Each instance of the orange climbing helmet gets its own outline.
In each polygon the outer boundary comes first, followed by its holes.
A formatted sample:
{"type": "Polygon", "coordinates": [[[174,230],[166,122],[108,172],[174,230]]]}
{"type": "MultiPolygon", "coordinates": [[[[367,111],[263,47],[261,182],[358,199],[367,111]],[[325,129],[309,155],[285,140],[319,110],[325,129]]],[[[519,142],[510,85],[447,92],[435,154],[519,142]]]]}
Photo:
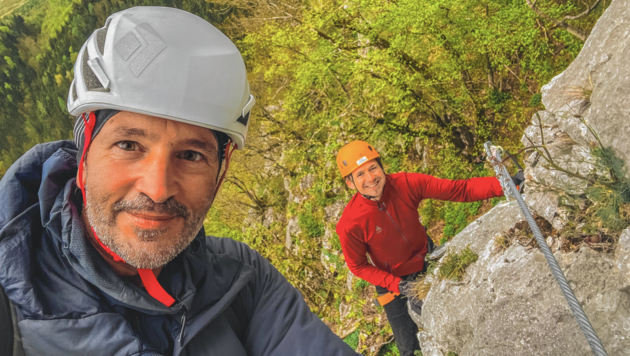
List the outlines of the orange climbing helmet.
{"type": "Polygon", "coordinates": [[[380,157],[379,153],[371,145],[363,141],[357,140],[349,143],[340,149],[336,159],[339,170],[341,174],[344,178],[350,175],[355,170],[362,165],[376,158],[380,157]]]}

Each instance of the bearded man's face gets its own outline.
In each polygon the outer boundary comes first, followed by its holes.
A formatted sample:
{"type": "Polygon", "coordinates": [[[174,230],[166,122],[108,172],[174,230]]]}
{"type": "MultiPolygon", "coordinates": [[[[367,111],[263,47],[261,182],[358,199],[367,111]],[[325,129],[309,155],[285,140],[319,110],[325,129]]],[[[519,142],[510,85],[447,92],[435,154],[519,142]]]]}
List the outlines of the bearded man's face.
{"type": "Polygon", "coordinates": [[[189,245],[201,228],[206,214],[214,198],[219,164],[216,139],[210,130],[187,124],[128,112],[120,112],[108,120],[90,146],[85,161],[85,176],[86,201],[84,212],[89,224],[102,243],[122,258],[130,265],[137,268],[157,268],[171,261],[189,245]]]}

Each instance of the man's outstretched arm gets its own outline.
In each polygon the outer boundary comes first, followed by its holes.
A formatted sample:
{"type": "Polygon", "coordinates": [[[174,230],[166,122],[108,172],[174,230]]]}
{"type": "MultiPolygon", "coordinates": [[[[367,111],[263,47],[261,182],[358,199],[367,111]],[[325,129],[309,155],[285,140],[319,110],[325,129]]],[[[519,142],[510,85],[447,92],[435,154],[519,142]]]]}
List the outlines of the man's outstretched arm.
{"type": "Polygon", "coordinates": [[[288,282],[284,276],[264,258],[260,254],[241,243],[228,239],[218,239],[220,244],[230,244],[225,249],[235,251],[243,262],[254,268],[256,272],[250,282],[252,289],[252,298],[247,303],[247,308],[250,312],[250,319],[246,333],[245,347],[252,356],[280,355],[295,356],[323,355],[338,356],[356,356],[357,354],[311,311],[300,292],[288,282]]]}
{"type": "Polygon", "coordinates": [[[484,177],[459,180],[440,179],[432,176],[418,173],[407,173],[406,175],[412,197],[419,202],[425,199],[434,199],[461,202],[468,202],[503,196],[503,192],[500,184],[497,178],[493,177],[484,177]]]}

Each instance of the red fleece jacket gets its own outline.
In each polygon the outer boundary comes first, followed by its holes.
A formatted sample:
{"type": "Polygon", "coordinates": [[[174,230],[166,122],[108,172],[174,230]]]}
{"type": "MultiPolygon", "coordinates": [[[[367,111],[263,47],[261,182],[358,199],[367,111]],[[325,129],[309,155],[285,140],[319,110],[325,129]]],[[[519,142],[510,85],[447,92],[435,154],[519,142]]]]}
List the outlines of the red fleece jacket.
{"type": "Polygon", "coordinates": [[[474,178],[466,180],[454,180],[440,179],[427,175],[415,173],[395,173],[387,176],[382,198],[378,202],[366,199],[357,193],[347,205],[336,227],[347,265],[353,274],[373,284],[378,285],[396,293],[400,293],[398,285],[402,276],[422,270],[427,249],[427,234],[419,219],[418,206],[423,199],[432,199],[465,202],[481,200],[504,195],[499,182],[495,177],[474,178]],[[368,254],[373,265],[368,262],[368,254]]]}

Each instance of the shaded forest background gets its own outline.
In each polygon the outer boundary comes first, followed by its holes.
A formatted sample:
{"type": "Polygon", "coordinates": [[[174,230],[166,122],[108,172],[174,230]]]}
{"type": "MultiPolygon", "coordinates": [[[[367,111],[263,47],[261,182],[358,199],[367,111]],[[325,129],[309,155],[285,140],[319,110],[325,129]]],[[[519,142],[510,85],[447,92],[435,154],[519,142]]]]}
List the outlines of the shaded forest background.
{"type": "MultiPolygon", "coordinates": [[[[454,179],[493,174],[483,163],[482,144],[489,139],[512,151],[518,151],[523,130],[536,110],[541,110],[540,87],[565,69],[578,53],[593,26],[610,2],[598,0],[390,0],[320,1],[298,0],[218,0],[210,3],[203,0],[166,1],[146,0],[0,0],[0,178],[20,155],[39,142],[71,138],[74,119],[67,114],[66,99],[74,61],[83,42],[113,12],[140,4],[178,7],[201,16],[225,32],[240,47],[248,67],[251,88],[257,99],[246,150],[238,152],[226,182],[206,220],[206,233],[243,240],[272,262],[302,293],[314,312],[349,343],[366,354],[397,354],[382,312],[371,305],[373,287],[349,275],[333,228],[352,192],[347,190],[333,163],[337,152],[346,142],[357,139],[369,141],[380,151],[387,172],[419,172],[454,179]]],[[[492,202],[458,204],[427,201],[420,208],[423,222],[436,242],[443,243],[462,229],[475,217],[491,208],[492,202]]]]}

